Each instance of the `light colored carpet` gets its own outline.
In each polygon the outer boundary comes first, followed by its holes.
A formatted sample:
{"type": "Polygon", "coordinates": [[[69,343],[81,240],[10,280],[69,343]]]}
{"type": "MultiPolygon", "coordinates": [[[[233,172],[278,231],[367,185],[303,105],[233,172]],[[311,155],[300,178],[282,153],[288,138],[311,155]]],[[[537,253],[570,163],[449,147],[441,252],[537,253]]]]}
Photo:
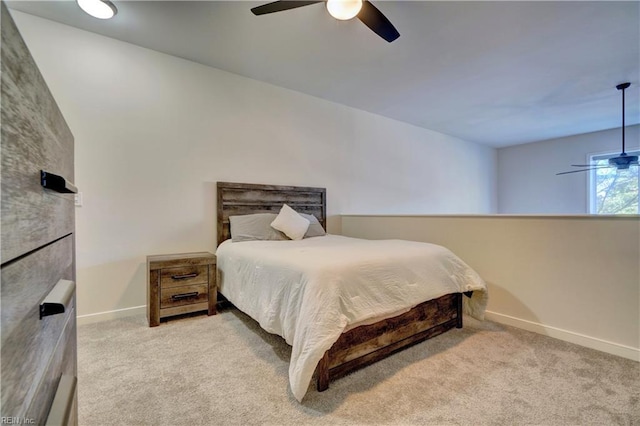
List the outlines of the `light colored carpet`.
{"type": "Polygon", "coordinates": [[[143,315],[79,327],[79,423],[86,426],[129,425],[294,425],[310,424],[335,425],[347,424],[372,425],[640,425],[640,364],[635,362],[510,327],[467,319],[464,329],[451,331],[401,352],[332,383],[328,391],[319,394],[312,385],[301,405],[290,394],[287,376],[290,347],[280,338],[265,332],[253,321],[231,307],[214,316],[201,315],[164,322],[158,327],[149,328],[143,315]]]}

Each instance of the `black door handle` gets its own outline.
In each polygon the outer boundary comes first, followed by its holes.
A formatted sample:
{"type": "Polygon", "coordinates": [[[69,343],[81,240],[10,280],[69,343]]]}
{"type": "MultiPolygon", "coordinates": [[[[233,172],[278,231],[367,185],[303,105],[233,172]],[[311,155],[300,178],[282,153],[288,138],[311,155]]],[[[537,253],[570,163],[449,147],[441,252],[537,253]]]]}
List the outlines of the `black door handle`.
{"type": "Polygon", "coordinates": [[[61,193],[77,193],[78,191],[77,187],[72,183],[67,181],[64,177],[41,170],[41,185],[45,188],[61,193]]]}

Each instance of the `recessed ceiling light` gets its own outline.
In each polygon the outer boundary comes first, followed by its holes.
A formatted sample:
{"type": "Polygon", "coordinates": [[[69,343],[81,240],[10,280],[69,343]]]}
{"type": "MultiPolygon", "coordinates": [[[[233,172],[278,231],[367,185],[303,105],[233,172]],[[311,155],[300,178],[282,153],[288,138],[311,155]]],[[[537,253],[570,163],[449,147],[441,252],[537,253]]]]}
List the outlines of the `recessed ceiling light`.
{"type": "Polygon", "coordinates": [[[117,14],[117,9],[111,1],[107,0],[77,0],[79,7],[88,14],[96,18],[101,19],[109,19],[117,14]]]}

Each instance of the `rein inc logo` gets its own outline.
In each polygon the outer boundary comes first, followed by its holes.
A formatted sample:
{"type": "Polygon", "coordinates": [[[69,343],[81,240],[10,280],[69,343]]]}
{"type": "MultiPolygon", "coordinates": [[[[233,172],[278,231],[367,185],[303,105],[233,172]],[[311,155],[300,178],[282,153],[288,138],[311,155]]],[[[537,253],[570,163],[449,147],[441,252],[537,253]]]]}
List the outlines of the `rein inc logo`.
{"type": "Polygon", "coordinates": [[[21,425],[34,425],[36,424],[35,419],[31,418],[19,417],[8,417],[2,416],[4,417],[0,417],[0,424],[21,425]]]}

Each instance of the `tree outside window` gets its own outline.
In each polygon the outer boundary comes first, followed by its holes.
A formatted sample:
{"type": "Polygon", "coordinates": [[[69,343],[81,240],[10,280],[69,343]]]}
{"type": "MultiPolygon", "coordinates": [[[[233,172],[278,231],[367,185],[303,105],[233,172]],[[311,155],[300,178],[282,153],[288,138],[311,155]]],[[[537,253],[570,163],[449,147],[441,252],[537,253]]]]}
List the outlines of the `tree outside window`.
{"type": "MultiPolygon", "coordinates": [[[[591,189],[590,194],[591,198],[590,209],[592,214],[640,214],[639,193],[639,166],[631,166],[627,170],[618,170],[614,167],[599,168],[591,171],[591,189]]],[[[591,163],[600,166],[604,166],[608,165],[608,159],[619,155],[619,153],[611,153],[613,154],[597,155],[591,156],[591,163]]],[[[640,150],[627,153],[630,155],[639,155],[640,150]]]]}

